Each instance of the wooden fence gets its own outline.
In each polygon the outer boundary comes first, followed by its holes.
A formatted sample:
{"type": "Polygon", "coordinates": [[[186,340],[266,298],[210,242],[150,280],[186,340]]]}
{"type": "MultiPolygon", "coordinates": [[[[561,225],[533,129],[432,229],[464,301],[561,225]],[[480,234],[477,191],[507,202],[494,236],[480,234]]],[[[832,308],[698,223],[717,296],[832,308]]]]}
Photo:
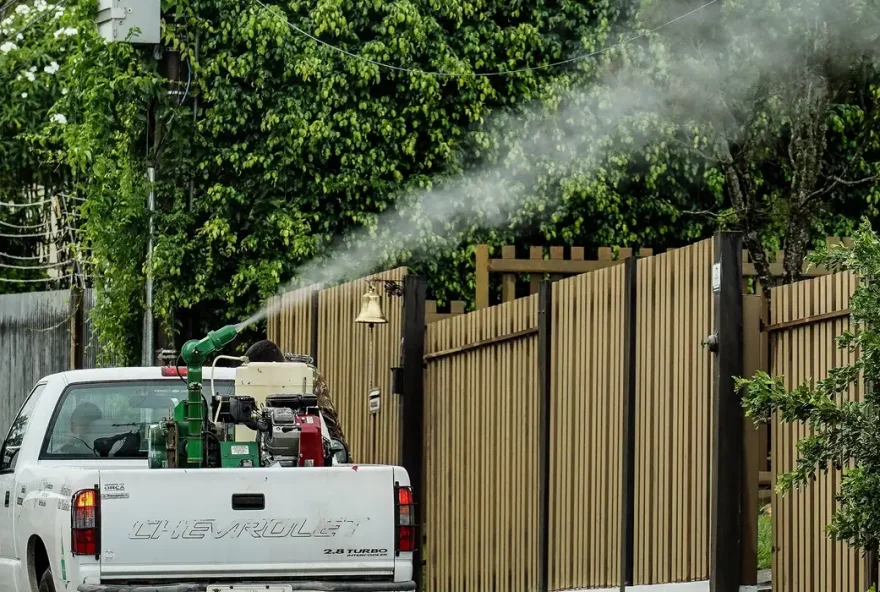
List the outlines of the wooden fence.
{"type": "MultiPolygon", "coordinates": [[[[502,302],[509,302],[515,300],[520,292],[533,295],[537,293],[540,282],[546,279],[557,280],[563,277],[591,272],[621,264],[625,259],[635,254],[632,248],[623,248],[599,247],[596,260],[585,259],[585,251],[584,247],[534,246],[529,249],[529,259],[517,259],[516,247],[506,246],[501,248],[501,259],[490,259],[490,247],[486,245],[477,245],[475,249],[475,274],[476,290],[475,301],[477,310],[490,306],[490,276],[493,272],[502,276],[502,302]],[[527,287],[520,282],[522,275],[530,275],[527,287]]],[[[643,247],[637,254],[644,257],[650,256],[654,251],[643,247]]]]}
{"type": "Polygon", "coordinates": [[[709,533],[712,433],[712,380],[714,357],[700,342],[713,331],[713,309],[711,275],[713,248],[712,241],[704,241],[695,245],[638,261],[637,322],[637,375],[636,484],[635,583],[647,584],[707,579],[709,575],[709,533]]]}
{"type": "Polygon", "coordinates": [[[498,590],[539,590],[539,442],[542,435],[536,412],[540,407],[537,372],[537,296],[500,306],[428,325],[425,343],[425,455],[424,520],[426,572],[425,589],[433,591],[498,590]]]}
{"type": "MultiPolygon", "coordinates": [[[[318,360],[340,415],[347,441],[358,463],[399,463],[400,410],[397,398],[391,394],[391,377],[390,368],[400,366],[401,329],[402,325],[402,300],[379,291],[383,311],[388,321],[386,325],[376,325],[372,330],[372,347],[368,328],[354,322],[361,309],[363,295],[370,287],[366,278],[320,291],[318,298],[318,360]],[[380,412],[373,414],[369,408],[369,390],[374,387],[380,388],[380,412]]],[[[401,281],[406,272],[404,267],[368,278],[401,281]]]]}
{"type": "MultiPolygon", "coordinates": [[[[780,592],[813,591],[840,592],[866,589],[864,563],[856,552],[828,538],[824,529],[831,519],[835,506],[835,495],[840,485],[840,473],[833,470],[819,477],[805,488],[773,499],[773,589],[780,592]]],[[[810,380],[817,381],[826,377],[830,369],[854,362],[855,355],[837,348],[834,338],[849,328],[848,312],[850,297],[856,285],[856,278],[849,274],[834,274],[773,289],[769,324],[771,374],[784,377],[786,387],[790,389],[810,380]]],[[[776,474],[793,470],[799,454],[795,444],[811,432],[805,426],[773,423],[772,462],[776,474]]],[[[861,386],[849,390],[848,400],[861,400],[863,394],[861,386]]]]}
{"type": "MultiPolygon", "coordinates": [[[[501,276],[501,302],[509,302],[520,296],[537,293],[539,283],[545,279],[557,280],[567,276],[585,273],[618,265],[631,256],[646,257],[653,255],[653,249],[647,248],[636,249],[626,248],[598,247],[595,260],[585,259],[585,247],[539,246],[529,247],[529,258],[519,258],[515,246],[501,246],[501,258],[492,258],[490,246],[484,244],[475,246],[475,304],[477,309],[487,308],[492,302],[491,291],[491,278],[493,274],[501,276]]],[[[770,273],[775,277],[783,276],[784,250],[768,254],[770,273]]],[[[743,250],[742,274],[745,282],[756,278],[757,272],[748,250],[743,250]]],[[[819,277],[829,273],[823,268],[804,264],[805,277],[819,277]]],[[[850,241],[834,237],[828,237],[825,242],[832,244],[850,241]]],[[[760,292],[760,285],[756,283],[748,286],[748,291],[760,292]]]]}
{"type": "Polygon", "coordinates": [[[269,339],[277,343],[284,352],[311,355],[315,356],[317,352],[313,347],[314,336],[313,331],[314,299],[319,291],[319,286],[310,286],[300,289],[286,292],[272,299],[269,304],[270,315],[267,320],[267,334],[269,339]]]}
{"type": "MultiPolygon", "coordinates": [[[[844,362],[831,339],[844,328],[852,278],[812,270],[817,279],[773,290],[770,309],[759,295],[743,295],[741,281],[754,271],[735,237],[727,236],[621,264],[611,259],[598,260],[597,270],[541,285],[540,293],[465,314],[459,302],[445,314],[407,289],[407,302],[425,307],[425,315],[403,315],[401,298],[381,295],[389,324],[376,329],[374,374],[383,394],[380,415],[368,411],[367,328],[353,324],[368,284],[363,280],[324,290],[291,293],[278,300],[269,336],[291,351],[314,351],[330,385],[358,462],[397,462],[402,426],[423,426],[406,450],[422,448],[403,462],[423,494],[419,513],[426,590],[433,592],[484,590],[499,592],[603,588],[712,579],[717,591],[754,583],[759,471],[772,477],[756,432],[742,417],[732,391],[732,377],[764,367],[786,376],[789,386],[844,362]],[[424,373],[404,371],[403,398],[391,394],[389,369],[401,363],[401,335],[422,336],[414,359],[424,358],[424,373]],[[423,401],[401,426],[400,401],[423,391],[423,401]]],[[[864,571],[856,555],[823,538],[840,477],[832,475],[802,493],[774,500],[774,590],[854,590],[864,571]]],[[[772,426],[772,471],[791,469],[797,457],[796,441],[807,433],[801,428],[772,426]]],[[[398,268],[383,276],[400,281],[407,271],[398,268]]],[[[408,278],[407,285],[424,290],[424,278],[408,278]]],[[[540,274],[562,273],[564,268],[543,265],[540,274]]]]}

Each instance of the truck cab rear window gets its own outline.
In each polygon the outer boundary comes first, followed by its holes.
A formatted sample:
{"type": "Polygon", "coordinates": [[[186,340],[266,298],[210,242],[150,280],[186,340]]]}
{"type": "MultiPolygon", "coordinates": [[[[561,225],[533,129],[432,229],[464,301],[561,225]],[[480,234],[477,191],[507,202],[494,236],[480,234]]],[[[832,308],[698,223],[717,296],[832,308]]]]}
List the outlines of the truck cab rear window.
{"type": "MultiPolygon", "coordinates": [[[[48,432],[41,457],[49,459],[88,459],[105,458],[130,459],[147,458],[149,449],[149,436],[151,427],[172,416],[175,406],[187,397],[186,385],[178,379],[157,381],[135,381],[81,384],[68,387],[59,401],[48,432]]],[[[232,395],[234,390],[233,382],[217,380],[215,386],[217,395],[232,395]]],[[[205,389],[210,397],[210,380],[205,380],[205,389]]]]}

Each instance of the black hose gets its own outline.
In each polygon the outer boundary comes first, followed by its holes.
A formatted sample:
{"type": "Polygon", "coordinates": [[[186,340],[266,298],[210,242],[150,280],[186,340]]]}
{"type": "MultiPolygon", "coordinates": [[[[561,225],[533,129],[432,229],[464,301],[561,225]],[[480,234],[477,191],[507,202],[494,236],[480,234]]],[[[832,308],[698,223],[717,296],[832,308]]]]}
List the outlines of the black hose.
{"type": "MultiPolygon", "coordinates": [[[[187,388],[188,390],[188,384],[185,378],[177,371],[177,374],[187,388]]],[[[177,367],[180,368],[180,363],[182,360],[182,354],[179,354],[177,360],[177,367]]]]}

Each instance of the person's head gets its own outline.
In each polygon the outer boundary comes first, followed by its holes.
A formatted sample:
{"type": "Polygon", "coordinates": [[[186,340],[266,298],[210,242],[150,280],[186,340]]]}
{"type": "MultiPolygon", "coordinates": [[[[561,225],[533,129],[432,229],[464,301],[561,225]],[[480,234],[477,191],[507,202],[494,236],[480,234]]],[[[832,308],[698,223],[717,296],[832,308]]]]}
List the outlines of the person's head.
{"type": "Polygon", "coordinates": [[[84,402],[77,406],[73,412],[70,419],[70,432],[79,436],[86,431],[93,421],[101,419],[103,415],[100,409],[95,405],[88,402],[84,402]]]}
{"type": "Polygon", "coordinates": [[[282,350],[273,342],[269,340],[263,340],[253,344],[246,352],[245,355],[250,362],[285,362],[286,360],[282,350]]]}

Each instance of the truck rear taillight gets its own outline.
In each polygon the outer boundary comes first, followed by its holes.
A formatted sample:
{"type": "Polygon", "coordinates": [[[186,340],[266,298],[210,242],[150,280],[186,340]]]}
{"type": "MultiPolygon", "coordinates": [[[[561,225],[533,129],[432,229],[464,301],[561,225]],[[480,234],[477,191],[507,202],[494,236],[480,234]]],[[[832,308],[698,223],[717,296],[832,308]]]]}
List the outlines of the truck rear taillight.
{"type": "Polygon", "coordinates": [[[163,366],[161,369],[161,374],[163,377],[176,376],[184,377],[187,376],[187,367],[163,366]]]}
{"type": "Polygon", "coordinates": [[[396,549],[397,553],[404,552],[414,552],[416,547],[415,534],[415,518],[413,489],[410,487],[405,487],[397,486],[395,491],[396,501],[396,549]]]}
{"type": "Polygon", "coordinates": [[[78,491],[73,497],[71,517],[71,551],[73,555],[93,555],[98,556],[100,552],[99,524],[100,512],[100,502],[99,493],[97,489],[78,491]]]}

